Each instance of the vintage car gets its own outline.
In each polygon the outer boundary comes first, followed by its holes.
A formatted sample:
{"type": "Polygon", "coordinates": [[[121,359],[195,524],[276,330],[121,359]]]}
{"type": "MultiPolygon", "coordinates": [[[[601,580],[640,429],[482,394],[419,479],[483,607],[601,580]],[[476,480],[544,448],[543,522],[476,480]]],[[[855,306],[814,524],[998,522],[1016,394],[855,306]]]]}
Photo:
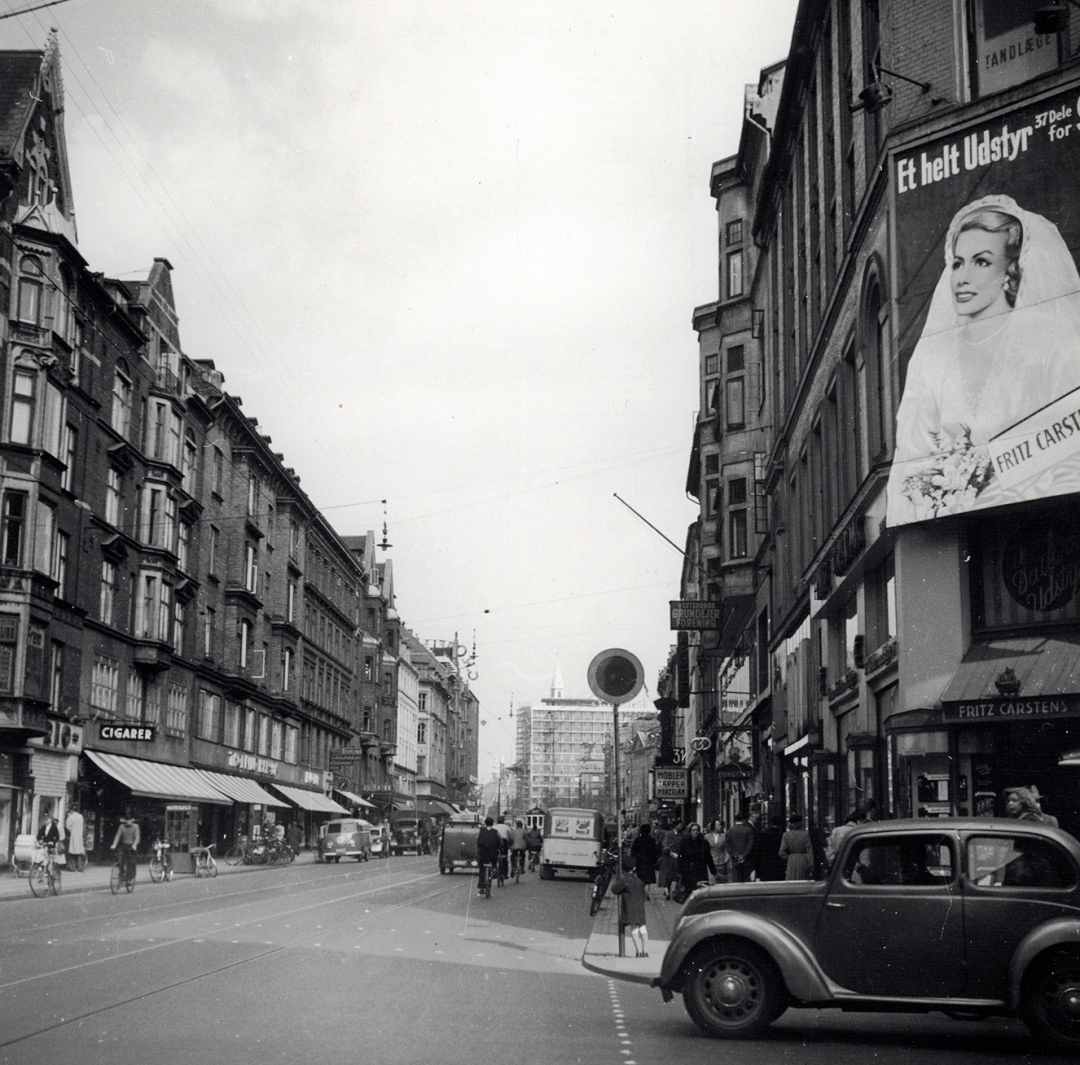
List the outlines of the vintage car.
{"type": "Polygon", "coordinates": [[[1057,1047],[1080,1052],[1080,843],[1066,831],[1037,822],[974,818],[869,822],[848,834],[826,880],[727,884],[698,889],[687,900],[653,984],[667,1001],[680,992],[691,1019],[710,1037],[746,1037],[761,1032],[791,1006],[849,1010],[939,1011],[961,1018],[997,1015],[1019,1015],[1038,1038],[1057,1047]]]}
{"type": "Polygon", "coordinates": [[[593,809],[556,807],[546,812],[540,863],[540,878],[547,880],[553,879],[558,872],[583,874],[591,879],[600,868],[604,837],[604,820],[599,811],[593,809]]]}
{"type": "Polygon", "coordinates": [[[384,822],[376,825],[372,825],[369,831],[370,845],[370,854],[375,857],[385,858],[389,856],[390,850],[390,829],[384,822]]]}
{"type": "Polygon", "coordinates": [[[477,852],[477,841],[480,825],[479,818],[475,816],[456,816],[443,826],[438,854],[439,870],[441,874],[451,874],[456,870],[474,870],[478,869],[477,852]]]}
{"type": "Polygon", "coordinates": [[[366,820],[346,818],[327,821],[320,829],[318,841],[318,857],[321,862],[339,862],[342,856],[354,858],[358,861],[367,861],[370,854],[370,831],[372,827],[366,820]]]}
{"type": "Polygon", "coordinates": [[[411,853],[418,855],[430,853],[434,828],[430,818],[403,813],[394,815],[391,822],[391,852],[396,855],[411,853]]]}

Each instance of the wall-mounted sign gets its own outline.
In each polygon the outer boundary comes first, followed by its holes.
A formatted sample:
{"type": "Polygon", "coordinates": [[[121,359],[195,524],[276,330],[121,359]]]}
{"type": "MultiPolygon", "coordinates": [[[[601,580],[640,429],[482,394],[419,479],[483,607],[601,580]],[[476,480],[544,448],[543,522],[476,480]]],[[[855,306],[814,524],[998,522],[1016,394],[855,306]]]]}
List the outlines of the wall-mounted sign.
{"type": "Polygon", "coordinates": [[[1037,9],[1046,6],[1043,0],[980,0],[974,5],[975,43],[979,95],[986,96],[1055,68],[1060,61],[1058,34],[1039,34],[1034,32],[1034,17],[1037,9]]]}
{"type": "Polygon", "coordinates": [[[1045,613],[1063,608],[1073,599],[1080,585],[1080,533],[1073,529],[1056,529],[1043,521],[1029,521],[1021,524],[1006,541],[1001,560],[1002,581],[1010,596],[1018,603],[1029,610],[1045,613]]]}
{"type": "Polygon", "coordinates": [[[49,731],[44,737],[28,739],[28,745],[34,748],[54,750],[60,753],[68,753],[77,754],[82,751],[84,730],[81,725],[76,725],[66,720],[50,717],[48,721],[49,731]]]}
{"type": "Polygon", "coordinates": [[[975,721],[991,722],[996,721],[1041,719],[1071,717],[1080,717],[1080,698],[1073,696],[1041,697],[1034,696],[1016,698],[947,703],[943,704],[942,721],[946,723],[965,723],[975,721]]]}
{"type": "Polygon", "coordinates": [[[267,758],[254,756],[245,752],[231,751],[227,760],[229,767],[277,777],[279,766],[278,762],[267,758]]]}
{"type": "MultiPolygon", "coordinates": [[[[1080,248],[1080,217],[1075,208],[1075,183],[1061,178],[1080,170],[1080,96],[1076,86],[895,153],[892,159],[898,259],[899,351],[903,388],[896,424],[896,445],[887,489],[887,523],[897,525],[1080,491],[1080,275],[1073,257],[1080,248]]],[[[1031,26],[1016,0],[984,1],[980,9],[997,13],[984,24],[990,37],[1002,37],[1014,21],[1026,40],[1031,26]]],[[[1040,54],[1034,49],[1016,57],[1021,66],[1040,54]]],[[[1043,54],[1056,56],[1056,39],[1043,54]]],[[[997,44],[987,54],[1003,54],[997,44]]]]}
{"type": "Polygon", "coordinates": [[[723,602],[712,600],[669,600],[670,612],[670,629],[675,630],[718,630],[722,628],[723,614],[723,602]]]}
{"type": "Polygon", "coordinates": [[[152,742],[155,738],[156,727],[151,725],[130,725],[124,724],[102,723],[99,727],[99,735],[102,740],[146,742],[152,742]]]}

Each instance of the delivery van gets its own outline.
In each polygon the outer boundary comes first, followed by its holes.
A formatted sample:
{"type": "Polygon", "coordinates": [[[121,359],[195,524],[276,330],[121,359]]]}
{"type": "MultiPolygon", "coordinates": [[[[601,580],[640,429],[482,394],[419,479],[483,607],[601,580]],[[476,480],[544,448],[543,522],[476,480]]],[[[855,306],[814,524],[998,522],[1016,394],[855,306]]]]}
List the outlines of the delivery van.
{"type": "Polygon", "coordinates": [[[551,808],[546,812],[540,863],[540,878],[551,879],[559,872],[581,874],[591,879],[601,864],[604,821],[602,814],[598,810],[579,808],[551,808]]]}

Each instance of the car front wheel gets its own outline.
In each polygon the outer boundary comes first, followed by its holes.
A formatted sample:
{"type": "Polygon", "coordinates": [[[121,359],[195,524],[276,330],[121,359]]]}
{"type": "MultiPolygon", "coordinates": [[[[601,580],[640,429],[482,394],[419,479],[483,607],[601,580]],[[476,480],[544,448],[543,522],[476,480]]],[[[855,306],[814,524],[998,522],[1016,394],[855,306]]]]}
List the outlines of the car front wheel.
{"type": "Polygon", "coordinates": [[[683,992],[684,1004],[691,1018],[704,1034],[717,1038],[743,1038],[757,1035],[771,1024],[784,1011],[782,982],[775,966],[764,952],[749,943],[718,943],[693,958],[683,992]]]}
{"type": "Polygon", "coordinates": [[[1080,1051],[1080,954],[1071,951],[1058,953],[1041,963],[1026,983],[1021,1013],[1024,1021],[1035,1036],[1046,1044],[1075,1052],[1080,1051]]]}

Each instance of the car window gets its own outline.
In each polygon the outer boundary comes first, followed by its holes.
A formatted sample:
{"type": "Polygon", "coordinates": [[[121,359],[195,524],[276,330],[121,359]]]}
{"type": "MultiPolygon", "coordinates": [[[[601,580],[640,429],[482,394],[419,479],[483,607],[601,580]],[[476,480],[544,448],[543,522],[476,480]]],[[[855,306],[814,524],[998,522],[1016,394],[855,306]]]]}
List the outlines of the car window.
{"type": "Polygon", "coordinates": [[[954,880],[953,851],[948,837],[934,834],[919,834],[910,836],[892,836],[869,839],[850,850],[845,860],[843,879],[850,885],[946,886],[954,880]]]}
{"type": "Polygon", "coordinates": [[[969,839],[967,849],[967,864],[970,879],[979,887],[1026,887],[1067,889],[1075,886],[1077,879],[1075,866],[1065,851],[1052,841],[1017,834],[1016,836],[976,836],[969,839]]]}
{"type": "Polygon", "coordinates": [[[326,834],[329,835],[339,834],[342,830],[341,826],[341,822],[332,822],[327,822],[326,829],[326,834]]]}

